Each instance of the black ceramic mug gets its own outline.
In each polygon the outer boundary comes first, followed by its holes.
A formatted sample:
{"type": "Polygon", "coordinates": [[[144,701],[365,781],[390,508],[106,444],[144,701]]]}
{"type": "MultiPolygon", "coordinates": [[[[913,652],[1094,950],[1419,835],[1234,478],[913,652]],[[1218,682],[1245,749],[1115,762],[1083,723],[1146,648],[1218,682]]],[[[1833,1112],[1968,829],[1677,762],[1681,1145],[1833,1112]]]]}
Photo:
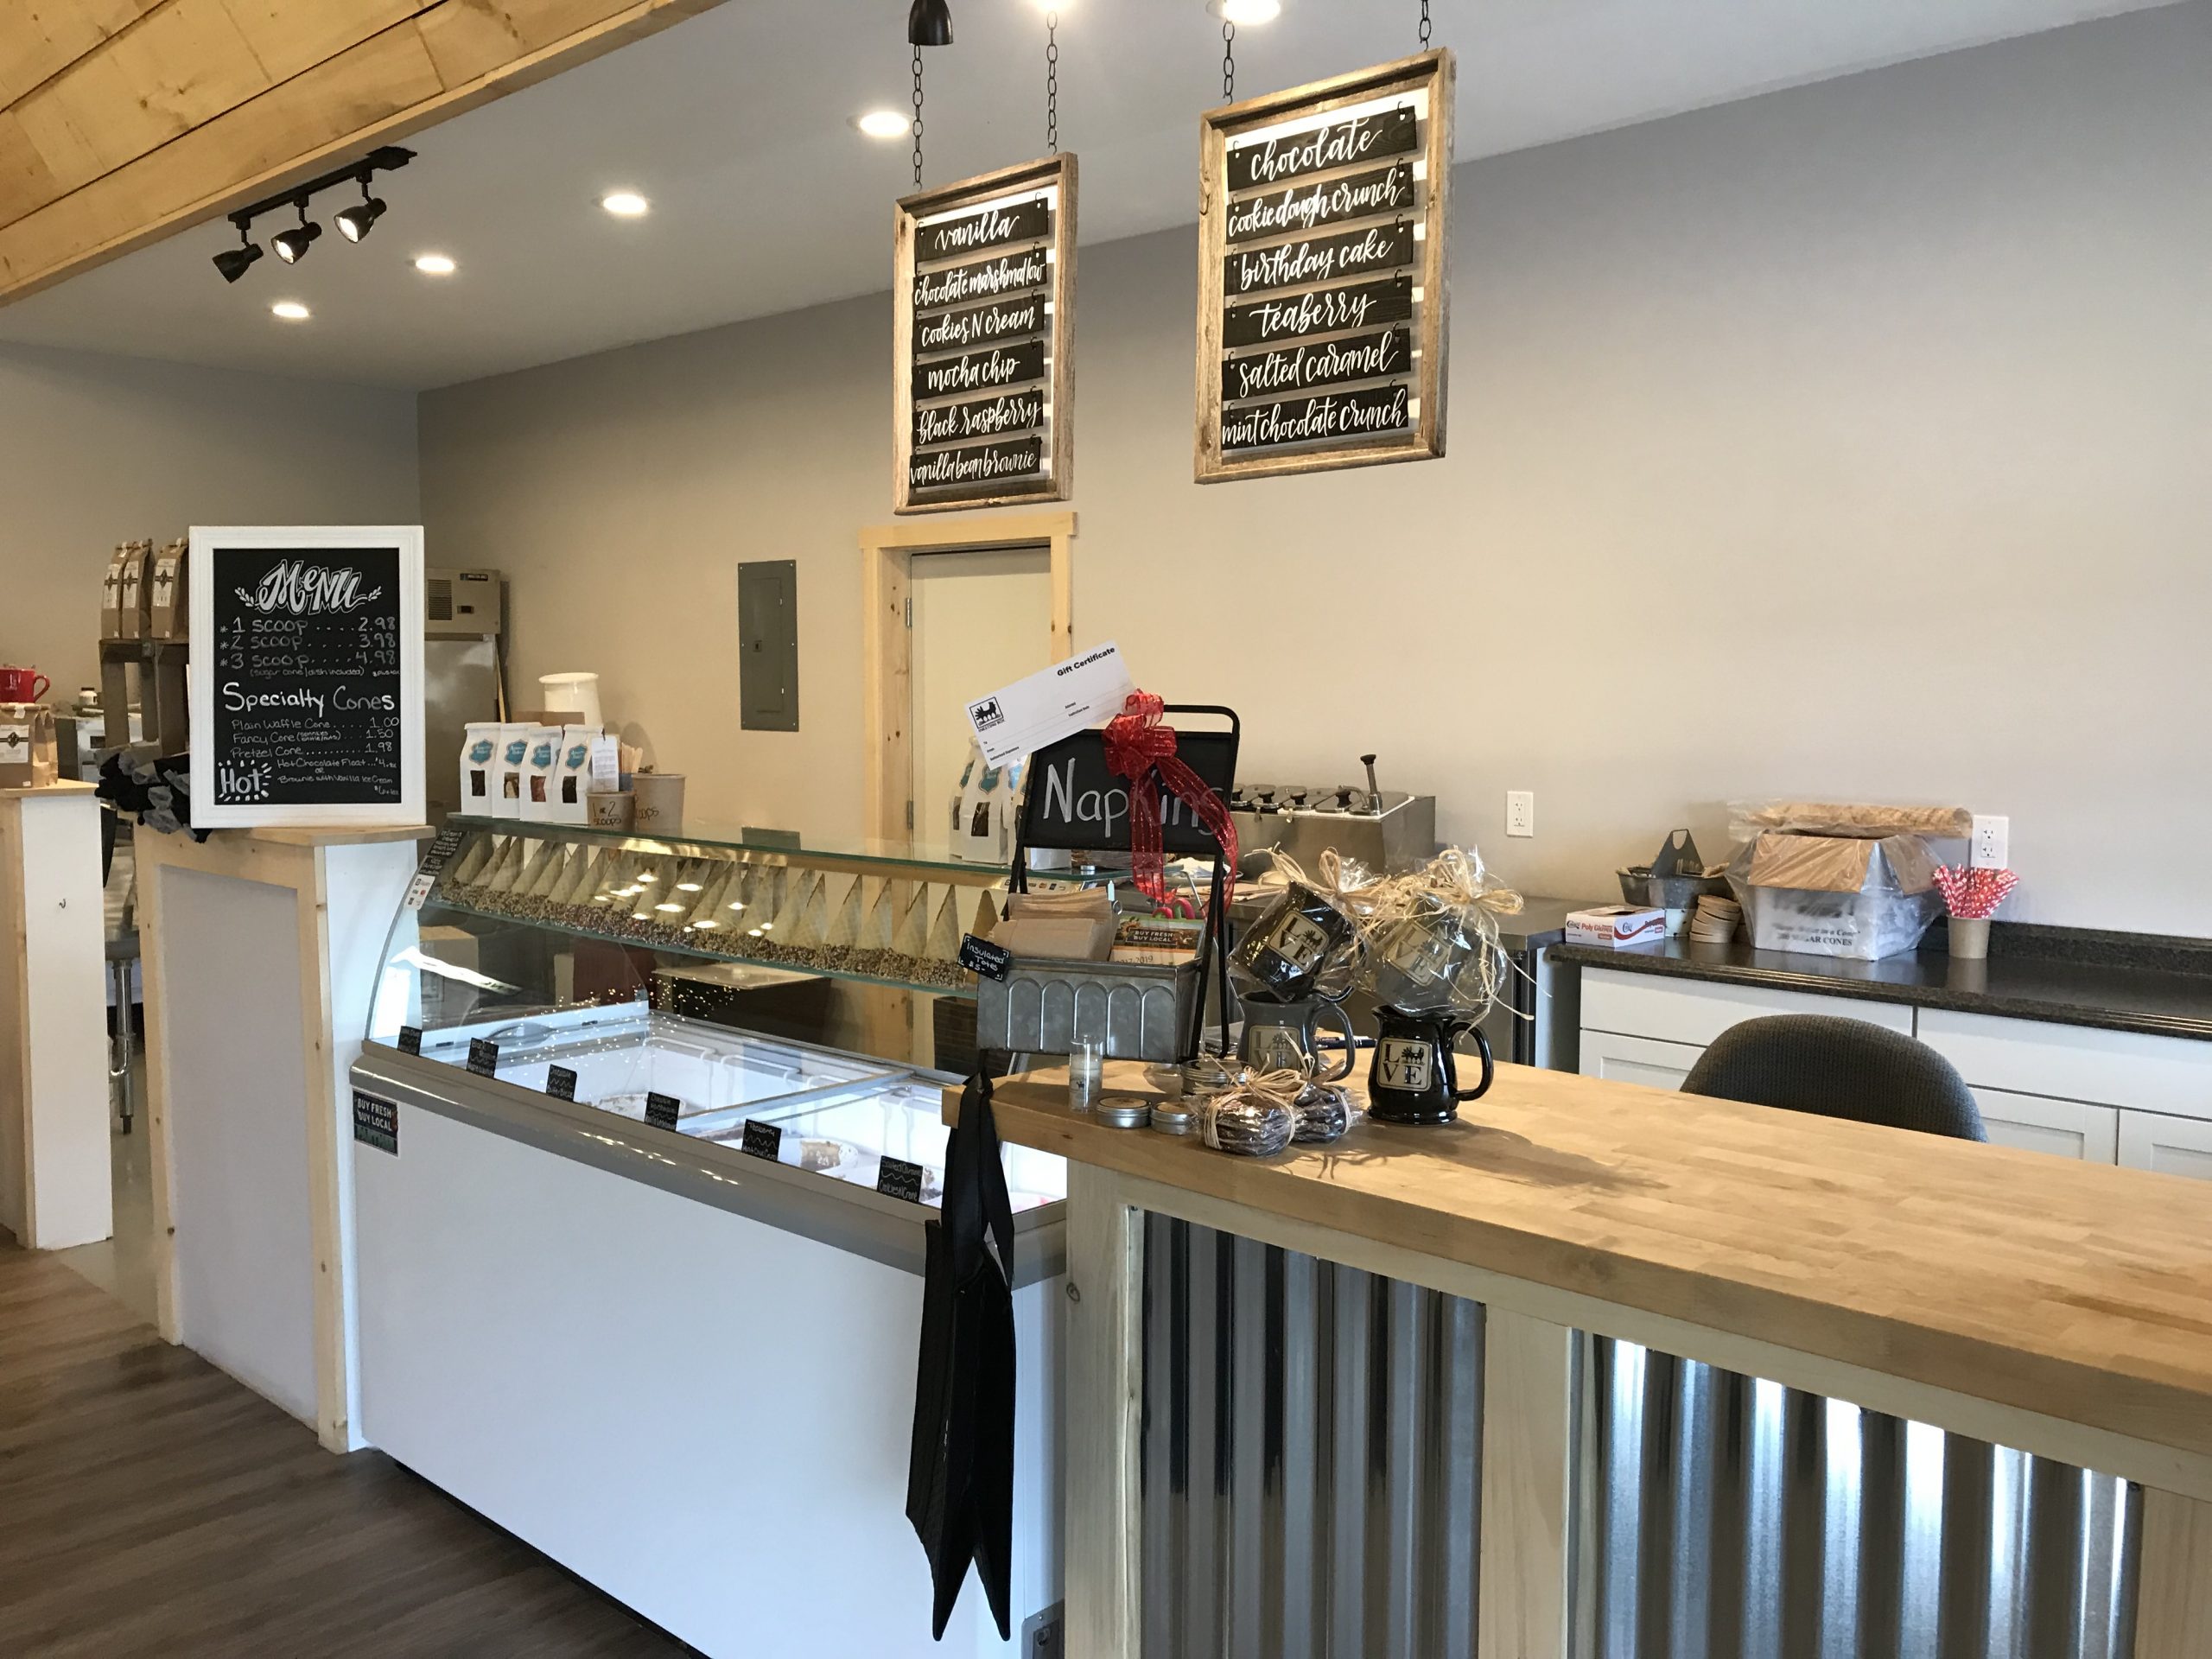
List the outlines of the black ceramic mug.
{"type": "Polygon", "coordinates": [[[1231,955],[1230,965],[1249,985],[1271,1000],[1286,1004],[1303,1001],[1318,995],[1332,1000],[1340,999],[1349,983],[1349,954],[1356,929],[1351,918],[1322,892],[1294,881],[1249,931],[1231,955]]]}
{"type": "Polygon", "coordinates": [[[1288,1070],[1304,1072],[1318,1082],[1332,1083],[1349,1077],[1355,1065],[1357,1039],[1347,1015],[1339,1005],[1319,998],[1286,1004],[1270,1004],[1249,997],[1243,1004],[1243,1027],[1238,1057],[1255,1071],[1288,1070]],[[1341,1062],[1329,1070],[1322,1065],[1319,1027],[1332,1025],[1342,1036],[1341,1062]]]}
{"type": "Polygon", "coordinates": [[[1481,1030],[1450,1015],[1409,1014],[1387,1006],[1377,1010],[1379,1034],[1369,1081],[1369,1113],[1377,1122],[1412,1125],[1443,1124],[1454,1120],[1458,1103],[1481,1096],[1494,1082],[1495,1069],[1491,1048],[1481,1030]],[[1480,1059],[1480,1079],[1472,1088],[1461,1090],[1457,1076],[1454,1039],[1462,1030],[1471,1033],[1480,1059]]]}

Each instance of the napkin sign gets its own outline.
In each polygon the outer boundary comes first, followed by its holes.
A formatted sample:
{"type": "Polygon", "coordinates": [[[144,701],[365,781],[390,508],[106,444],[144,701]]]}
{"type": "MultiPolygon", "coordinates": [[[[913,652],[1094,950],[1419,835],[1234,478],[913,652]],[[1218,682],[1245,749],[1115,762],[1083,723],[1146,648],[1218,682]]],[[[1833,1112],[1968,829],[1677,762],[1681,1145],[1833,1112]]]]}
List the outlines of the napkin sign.
{"type": "Polygon", "coordinates": [[[470,1039],[467,1065],[469,1074],[491,1078],[496,1075],[499,1051],[497,1044],[488,1039],[478,1038],[470,1039]]]}
{"type": "Polygon", "coordinates": [[[1004,947],[970,934],[963,937],[958,953],[960,965],[982,976],[999,981],[1006,979],[1014,962],[1013,953],[1004,947]]]}
{"type": "Polygon", "coordinates": [[[748,1120],[744,1126],[741,1148],[745,1154],[770,1161],[779,1161],[783,1131],[780,1127],[748,1120]]]}
{"type": "Polygon", "coordinates": [[[876,1191],[882,1195],[916,1204],[922,1203],[924,1170],[920,1165],[887,1156],[882,1159],[876,1184],[876,1191]]]}
{"type": "Polygon", "coordinates": [[[549,1067],[545,1089],[546,1093],[553,1098],[570,1102],[575,1101],[578,1076],[573,1069],[557,1065],[549,1067]]]}
{"type": "Polygon", "coordinates": [[[657,1092],[647,1092],[645,1121],[648,1125],[672,1131],[677,1129],[681,1103],[677,1097],[657,1092]]]}

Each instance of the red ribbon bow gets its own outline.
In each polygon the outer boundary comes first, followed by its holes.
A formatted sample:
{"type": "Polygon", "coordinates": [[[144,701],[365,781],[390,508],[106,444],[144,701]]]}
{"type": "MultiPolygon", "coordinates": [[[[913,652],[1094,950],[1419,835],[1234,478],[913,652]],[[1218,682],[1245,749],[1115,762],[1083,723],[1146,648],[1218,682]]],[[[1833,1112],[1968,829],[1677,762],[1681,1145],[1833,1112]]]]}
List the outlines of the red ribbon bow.
{"type": "Polygon", "coordinates": [[[1158,905],[1166,902],[1159,784],[1185,802],[1219,844],[1226,863],[1225,903],[1232,896],[1238,859],[1236,830],[1222,800],[1179,755],[1176,730],[1163,724],[1164,705],[1161,697],[1138,690],[1128,696],[1123,713],[1109,721],[1104,734],[1105,758],[1109,772],[1128,782],[1133,881],[1158,905]]]}

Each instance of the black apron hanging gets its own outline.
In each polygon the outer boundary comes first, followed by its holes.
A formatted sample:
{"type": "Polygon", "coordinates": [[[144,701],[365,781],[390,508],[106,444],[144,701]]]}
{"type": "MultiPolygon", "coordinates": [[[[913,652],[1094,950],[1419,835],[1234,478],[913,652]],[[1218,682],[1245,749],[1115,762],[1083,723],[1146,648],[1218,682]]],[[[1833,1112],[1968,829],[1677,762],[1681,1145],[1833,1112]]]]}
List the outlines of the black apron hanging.
{"type": "Polygon", "coordinates": [[[987,1077],[979,1058],[977,1073],[969,1080],[949,1146],[940,1218],[927,1224],[925,1299],[906,1510],[929,1557],[934,1590],[933,1636],[941,1639],[972,1560],[1002,1639],[1009,1639],[1015,1357],[1010,1275],[1014,1225],[987,1077]]]}

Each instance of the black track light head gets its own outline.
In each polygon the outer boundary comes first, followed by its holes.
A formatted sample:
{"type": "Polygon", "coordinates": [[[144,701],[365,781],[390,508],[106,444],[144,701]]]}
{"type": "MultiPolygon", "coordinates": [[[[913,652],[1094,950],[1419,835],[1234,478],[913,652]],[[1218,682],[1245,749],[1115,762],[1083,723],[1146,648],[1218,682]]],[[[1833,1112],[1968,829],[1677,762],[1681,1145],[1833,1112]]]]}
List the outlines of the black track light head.
{"type": "Polygon", "coordinates": [[[360,203],[340,211],[334,216],[340,233],[349,241],[357,244],[365,239],[376,221],[385,212],[385,202],[371,194],[372,172],[365,170],[358,178],[363,199],[360,203]]]}
{"type": "Polygon", "coordinates": [[[278,257],[287,264],[296,264],[304,257],[313,244],[321,234],[321,226],[308,220],[306,214],[307,200],[303,196],[295,203],[300,218],[298,226],[271,237],[271,245],[278,257]]]}
{"type": "Polygon", "coordinates": [[[227,283],[235,283],[263,255],[263,249],[251,239],[247,226],[240,223],[241,246],[226,250],[213,256],[213,264],[227,283]]]}
{"type": "Polygon", "coordinates": [[[908,19],[908,41],[914,47],[940,47],[953,44],[953,29],[947,0],[913,0],[908,19]]]}
{"type": "Polygon", "coordinates": [[[340,231],[350,242],[358,243],[365,239],[375,222],[385,212],[385,204],[381,199],[365,195],[361,203],[340,211],[333,217],[340,231]]]}

